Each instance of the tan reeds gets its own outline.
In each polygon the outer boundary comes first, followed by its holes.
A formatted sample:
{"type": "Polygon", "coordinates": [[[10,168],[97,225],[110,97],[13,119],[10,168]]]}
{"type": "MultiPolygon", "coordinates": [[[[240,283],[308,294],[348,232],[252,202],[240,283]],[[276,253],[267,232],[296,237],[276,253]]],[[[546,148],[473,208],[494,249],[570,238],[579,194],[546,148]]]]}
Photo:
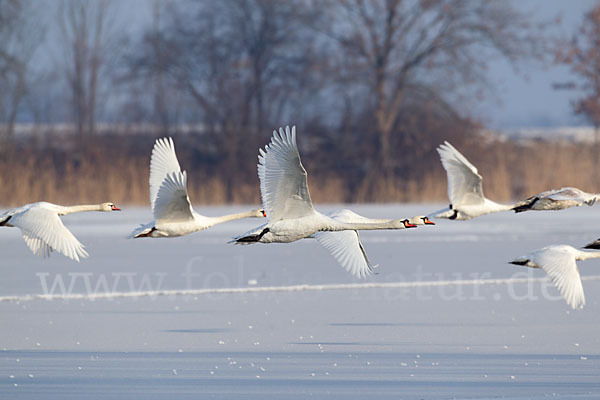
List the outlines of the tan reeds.
{"type": "MultiPolygon", "coordinates": [[[[148,139],[144,144],[146,151],[109,148],[96,148],[84,157],[71,157],[67,151],[35,150],[20,151],[18,157],[14,155],[0,158],[0,206],[7,207],[44,200],[61,204],[70,204],[111,200],[120,205],[148,205],[148,163],[152,140],[148,139]]],[[[460,151],[476,165],[484,178],[484,192],[489,198],[499,201],[522,199],[544,190],[566,186],[574,186],[590,192],[600,192],[599,174],[594,173],[595,163],[593,149],[581,144],[540,142],[533,145],[522,145],[506,142],[478,145],[468,148],[461,147],[460,151]]],[[[434,151],[424,170],[407,172],[408,178],[381,179],[374,175],[368,178],[375,181],[356,182],[354,177],[345,176],[343,170],[329,172],[325,175],[319,173],[319,165],[308,165],[310,190],[314,203],[373,202],[447,202],[446,175],[436,155],[434,151]]],[[[257,178],[244,180],[233,176],[229,177],[229,190],[223,174],[217,176],[194,166],[192,155],[182,150],[179,155],[181,165],[188,170],[188,187],[193,204],[217,204],[232,203],[259,204],[260,196],[257,178]]]]}

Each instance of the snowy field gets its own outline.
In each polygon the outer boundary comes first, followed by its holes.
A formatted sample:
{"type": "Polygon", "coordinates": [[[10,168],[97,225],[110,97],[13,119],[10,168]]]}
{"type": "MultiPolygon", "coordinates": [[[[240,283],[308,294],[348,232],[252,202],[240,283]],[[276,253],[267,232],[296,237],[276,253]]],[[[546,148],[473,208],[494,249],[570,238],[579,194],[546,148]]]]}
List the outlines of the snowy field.
{"type": "MultiPolygon", "coordinates": [[[[232,237],[264,222],[256,219],[229,223],[185,237],[170,239],[125,239],[135,225],[151,220],[149,209],[124,210],[120,213],[88,213],[63,217],[64,222],[85,245],[91,257],[78,264],[56,253],[44,261],[31,255],[17,229],[0,229],[1,272],[0,289],[0,399],[165,399],[245,398],[258,399],[307,398],[374,399],[391,398],[439,399],[460,398],[600,398],[600,279],[600,260],[580,262],[587,303],[583,310],[572,311],[550,284],[540,281],[544,272],[507,264],[511,259],[545,245],[563,243],[579,247],[600,236],[600,209],[596,206],[556,212],[502,213],[464,222],[437,220],[437,225],[402,231],[363,232],[360,237],[378,274],[365,280],[354,279],[313,239],[290,244],[237,246],[226,243],[232,237]],[[117,297],[124,292],[140,292],[146,296],[117,297]],[[42,294],[54,294],[54,301],[31,297],[42,294]],[[363,283],[377,284],[370,288],[359,287],[363,283]]],[[[369,217],[408,217],[438,210],[442,205],[398,205],[348,207],[369,217]]],[[[196,210],[209,215],[239,211],[246,207],[211,207],[196,210]]],[[[326,205],[321,212],[340,208],[326,205]]]]}

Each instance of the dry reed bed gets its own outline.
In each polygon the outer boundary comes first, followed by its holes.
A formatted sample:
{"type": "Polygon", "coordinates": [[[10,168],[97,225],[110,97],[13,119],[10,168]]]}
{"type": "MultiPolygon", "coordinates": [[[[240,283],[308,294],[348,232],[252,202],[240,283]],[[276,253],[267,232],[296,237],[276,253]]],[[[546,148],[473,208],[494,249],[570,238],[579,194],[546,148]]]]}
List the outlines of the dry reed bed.
{"type": "MultiPolygon", "coordinates": [[[[32,148],[5,154],[0,159],[0,206],[7,207],[43,200],[61,204],[94,203],[110,200],[123,205],[148,205],[148,163],[152,140],[148,139],[134,149],[97,148],[83,156],[70,156],[71,152],[32,148]]],[[[532,145],[520,145],[508,142],[489,144],[473,143],[460,149],[478,168],[484,179],[484,193],[490,198],[501,201],[524,198],[543,190],[565,186],[575,186],[590,192],[600,192],[595,151],[583,145],[543,142],[532,145]]],[[[331,202],[447,202],[446,176],[433,147],[420,169],[405,171],[404,176],[389,180],[350,182],[354,177],[345,176],[341,171],[331,171],[325,176],[307,157],[304,163],[309,173],[309,183],[313,200],[318,203],[331,202]]],[[[189,152],[180,151],[180,162],[183,168],[189,170],[188,187],[193,204],[216,204],[233,203],[258,204],[260,200],[258,184],[254,166],[248,171],[253,177],[236,179],[235,172],[214,175],[214,171],[204,171],[189,152]]]]}

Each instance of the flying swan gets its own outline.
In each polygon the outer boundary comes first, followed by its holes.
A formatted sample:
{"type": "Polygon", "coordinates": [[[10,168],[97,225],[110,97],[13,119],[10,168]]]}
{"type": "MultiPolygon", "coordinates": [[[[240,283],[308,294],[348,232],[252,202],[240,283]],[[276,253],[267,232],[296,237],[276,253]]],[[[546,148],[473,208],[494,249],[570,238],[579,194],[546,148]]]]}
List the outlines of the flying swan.
{"type": "Polygon", "coordinates": [[[479,174],[477,168],[473,165],[456,149],[448,142],[446,141],[437,148],[442,164],[447,174],[448,186],[447,186],[450,203],[449,208],[434,213],[430,216],[433,218],[446,218],[454,220],[468,220],[473,218],[491,213],[510,210],[515,206],[496,203],[484,197],[482,186],[482,178],[479,174]]]}
{"type": "Polygon", "coordinates": [[[592,206],[600,195],[588,193],[573,187],[565,187],[558,189],[550,190],[535,195],[515,205],[512,209],[517,213],[532,210],[561,210],[585,204],[592,206]]]}
{"type": "Polygon", "coordinates": [[[36,256],[48,257],[53,250],[57,251],[67,257],[79,262],[81,258],[85,258],[89,256],[83,246],[77,239],[64,225],[59,217],[68,214],[87,211],[121,211],[114,203],[108,202],[96,205],[62,206],[46,202],[37,202],[7,211],[0,216],[0,226],[13,227],[19,228],[28,247],[36,256]]]}
{"type": "Polygon", "coordinates": [[[263,243],[287,243],[314,236],[336,259],[343,267],[357,277],[363,277],[372,273],[372,267],[366,256],[358,237],[357,230],[402,229],[416,226],[406,219],[366,221],[355,218],[358,214],[341,212],[337,215],[328,216],[318,212],[313,207],[307,183],[307,174],[302,164],[297,147],[295,126],[290,130],[289,126],[274,132],[270,144],[259,150],[258,172],[263,206],[266,212],[268,223],[235,238],[233,242],[240,244],[263,243]],[[349,231],[343,235],[327,235],[338,231],[349,231]]]}
{"type": "Polygon", "coordinates": [[[209,217],[199,214],[193,210],[187,192],[187,176],[186,171],[182,172],[176,156],[174,144],[172,138],[163,138],[156,140],[151,156],[149,186],[151,208],[153,212],[154,221],[145,225],[141,225],[132,232],[130,237],[136,238],[145,237],[151,237],[156,238],[181,236],[205,229],[224,222],[245,218],[256,217],[265,217],[264,211],[259,209],[246,212],[225,215],[218,217],[209,217]]]}
{"type": "Polygon", "coordinates": [[[567,245],[551,245],[535,251],[510,262],[511,264],[520,265],[536,268],[542,268],[546,272],[565,300],[573,309],[582,308],[585,303],[585,299],[580,274],[577,266],[576,261],[594,258],[600,258],[600,252],[586,252],[579,250],[567,245]]]}

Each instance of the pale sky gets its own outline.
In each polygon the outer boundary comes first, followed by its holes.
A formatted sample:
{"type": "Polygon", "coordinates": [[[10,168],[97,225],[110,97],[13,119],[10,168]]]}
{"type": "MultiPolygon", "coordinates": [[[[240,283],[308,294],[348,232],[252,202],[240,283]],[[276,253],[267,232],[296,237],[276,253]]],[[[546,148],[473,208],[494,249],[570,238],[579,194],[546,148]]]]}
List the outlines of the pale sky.
{"type": "MultiPolygon", "coordinates": [[[[510,129],[525,127],[588,125],[582,118],[574,115],[570,103],[578,94],[574,91],[557,91],[552,88],[553,83],[576,80],[567,67],[556,65],[544,68],[534,63],[528,63],[516,71],[506,62],[500,60],[489,64],[489,78],[495,89],[487,94],[475,110],[476,116],[487,126],[498,129],[510,129]]],[[[551,20],[557,16],[561,16],[561,24],[552,28],[555,33],[570,37],[575,33],[583,18],[584,13],[596,4],[596,0],[511,0],[516,8],[529,12],[533,20],[551,20]]],[[[139,23],[150,16],[151,0],[129,0],[121,4],[126,13],[132,12],[133,16],[139,23]]]]}
{"type": "MultiPolygon", "coordinates": [[[[497,89],[495,95],[487,95],[485,100],[481,104],[481,110],[478,110],[479,116],[485,124],[493,128],[504,129],[523,127],[582,125],[588,125],[582,118],[574,115],[570,104],[571,100],[577,97],[577,92],[571,91],[557,91],[552,88],[552,83],[576,80],[566,66],[553,66],[543,69],[538,65],[525,65],[520,71],[516,72],[505,62],[498,62],[490,66],[490,76],[497,89]]],[[[592,0],[523,0],[513,2],[517,8],[529,11],[533,14],[535,19],[549,19],[557,15],[561,16],[562,24],[552,29],[558,33],[562,33],[570,37],[575,33],[583,18],[584,13],[592,7],[597,2],[592,0]]]]}
{"type": "MultiPolygon", "coordinates": [[[[544,68],[534,62],[523,65],[517,72],[503,60],[496,60],[489,64],[489,77],[494,89],[485,93],[483,100],[477,102],[470,109],[474,117],[480,120],[486,126],[494,129],[507,130],[523,127],[530,127],[587,125],[586,121],[573,114],[570,102],[578,96],[576,91],[557,91],[552,88],[553,83],[577,80],[566,66],[552,66],[544,68]]],[[[529,12],[533,20],[549,20],[560,15],[563,23],[552,28],[555,33],[570,37],[575,33],[583,18],[584,13],[597,2],[593,0],[509,0],[519,9],[529,12]]],[[[125,20],[130,32],[134,32],[143,27],[146,22],[150,22],[153,0],[126,0],[119,3],[118,24],[125,20]]],[[[52,2],[45,6],[53,9],[52,2]]]]}

